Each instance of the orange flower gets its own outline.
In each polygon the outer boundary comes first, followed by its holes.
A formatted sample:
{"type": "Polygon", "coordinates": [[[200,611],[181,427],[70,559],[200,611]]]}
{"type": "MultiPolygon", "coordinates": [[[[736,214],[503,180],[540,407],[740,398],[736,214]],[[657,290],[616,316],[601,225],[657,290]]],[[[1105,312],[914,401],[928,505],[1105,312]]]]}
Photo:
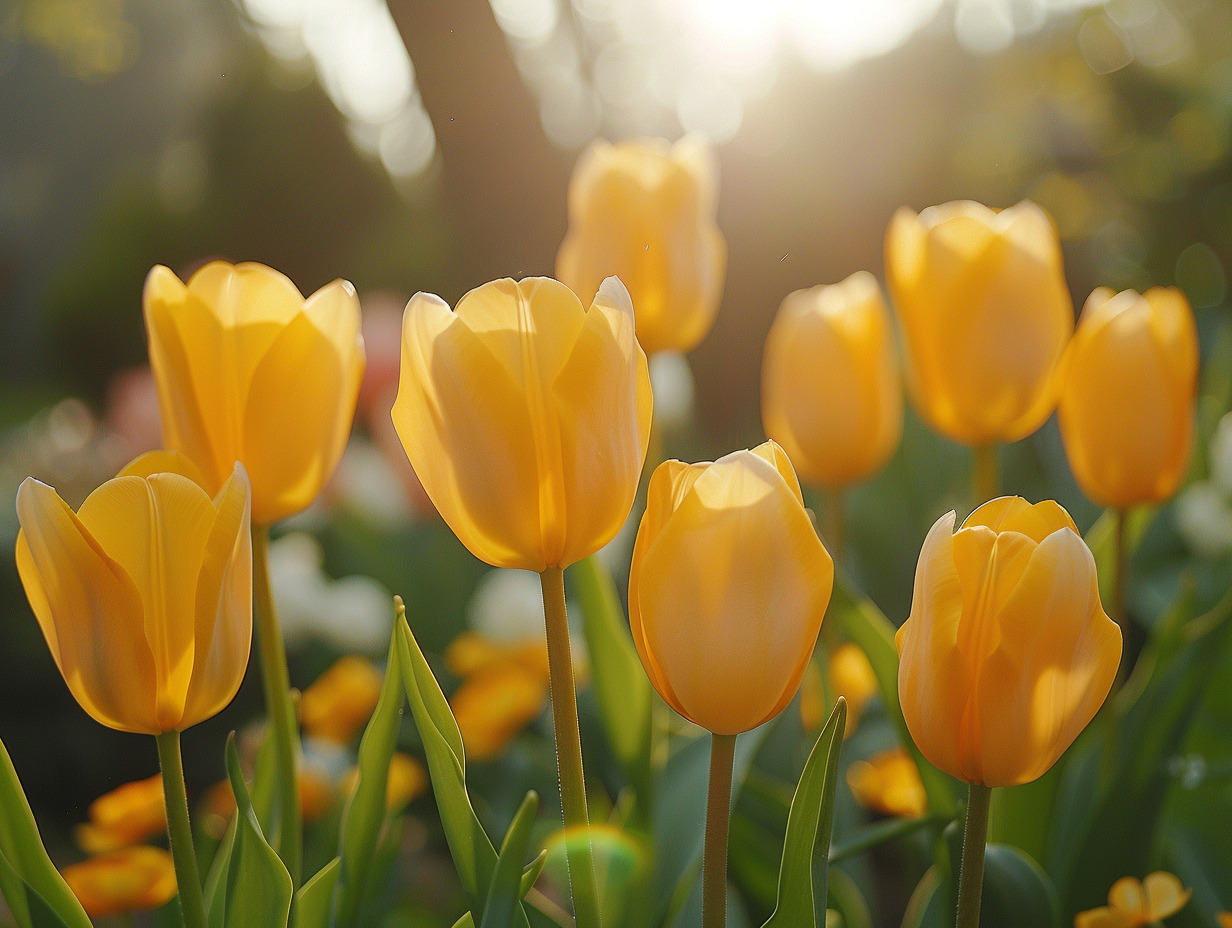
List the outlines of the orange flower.
{"type": "Polygon", "coordinates": [[[310,736],[349,746],[359,731],[368,721],[378,702],[383,680],[382,673],[369,661],[356,655],[347,655],[338,660],[302,693],[299,706],[302,726],[310,736]]]}
{"type": "Polygon", "coordinates": [[[500,663],[472,675],[455,691],[449,702],[461,733],[467,757],[477,761],[487,761],[499,756],[513,738],[542,712],[547,702],[548,680],[541,674],[514,663],[500,663]]]}
{"type": "MultiPolygon", "coordinates": [[[[386,800],[387,811],[394,812],[425,792],[429,784],[428,774],[421,762],[413,756],[398,751],[392,756],[387,777],[386,800]]],[[[344,775],[340,785],[343,792],[348,795],[353,792],[358,782],[358,768],[353,767],[344,775]]]]}
{"type": "Polygon", "coordinates": [[[927,810],[927,797],[915,763],[905,749],[898,747],[874,755],[866,761],[856,761],[847,770],[847,782],[856,801],[862,806],[888,815],[915,818],[923,816],[927,810]]]}
{"type": "Polygon", "coordinates": [[[136,846],[115,851],[65,868],[62,872],[63,877],[90,917],[97,918],[158,908],[172,899],[177,891],[173,860],[167,851],[150,846],[136,846]]]}
{"type": "Polygon", "coordinates": [[[1143,881],[1127,876],[1114,883],[1108,894],[1109,905],[1079,913],[1075,918],[1074,928],[1140,928],[1172,915],[1186,905],[1193,891],[1185,888],[1175,875],[1164,871],[1158,871],[1148,875],[1143,881]]]}
{"type": "Polygon", "coordinates": [[[74,833],[77,844],[90,855],[98,855],[143,842],[155,836],[165,833],[167,828],[166,809],[161,776],[156,775],[149,778],[125,784],[93,801],[88,810],[89,822],[78,826],[74,833]]]}
{"type": "Polygon", "coordinates": [[[855,729],[861,714],[878,691],[876,677],[865,653],[855,644],[846,642],[839,645],[831,652],[828,663],[830,680],[836,696],[846,697],[848,708],[845,735],[850,735],[855,729]]]}

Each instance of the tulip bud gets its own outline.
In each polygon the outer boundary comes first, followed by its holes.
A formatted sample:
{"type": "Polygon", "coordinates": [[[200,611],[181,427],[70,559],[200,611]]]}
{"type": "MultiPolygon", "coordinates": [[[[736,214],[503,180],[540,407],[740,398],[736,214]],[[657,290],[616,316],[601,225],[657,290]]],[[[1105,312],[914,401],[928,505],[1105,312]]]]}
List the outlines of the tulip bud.
{"type": "Polygon", "coordinates": [[[876,280],[866,272],[857,272],[838,284],[793,292],[783,302],[767,338],[763,365],[762,406],[766,433],[783,447],[803,479],[831,489],[868,478],[882,468],[899,443],[902,427],[902,392],[890,323],[876,280]]]}
{"type": "Polygon", "coordinates": [[[900,655],[898,686],[904,718],[916,744],[933,764],[961,780],[990,787],[1027,783],[1047,772],[1102,705],[1116,675],[1121,655],[1121,632],[1100,604],[1094,560],[1066,511],[1052,500],[1032,505],[1018,497],[1003,497],[983,504],[953,533],[953,511],[936,521],[924,542],[916,574],[911,615],[895,637],[900,655]]]}
{"type": "Polygon", "coordinates": [[[1130,289],[1114,295],[1109,288],[1098,288],[1089,297],[1061,369],[1058,418],[1070,467],[1084,494],[1101,505],[1121,508],[1164,501],[1175,493],[1184,474],[1192,438],[1198,367],[1198,341],[1192,313],[1183,293],[1173,288],[1153,288],[1141,296],[1130,289]]]}
{"type": "Polygon", "coordinates": [[[235,464],[233,474],[214,498],[185,474],[195,470],[178,455],[151,451],[93,492],[75,514],[52,488],[28,477],[19,488],[16,505],[21,526],[15,555],[21,580],[57,665],[77,701],[97,722],[118,730],[152,734],[180,731],[215,715],[231,701],[245,673],[251,644],[252,608],[249,486],[243,467],[235,464]]]}
{"type": "Polygon", "coordinates": [[[252,521],[266,526],[306,508],[316,497],[338,463],[348,439],[364,364],[358,301],[352,284],[338,279],[305,299],[291,281],[277,271],[253,262],[233,266],[217,260],[198,270],[185,285],[167,267],[155,266],[146,279],[144,300],[151,366],[157,383],[164,439],[168,448],[186,453],[203,473],[207,488],[213,493],[230,477],[235,461],[243,462],[252,485],[252,521]]]}
{"type": "Polygon", "coordinates": [[[721,298],[726,261],[726,244],[716,224],[717,170],[711,150],[697,138],[687,137],[670,146],[663,140],[639,139],[613,144],[598,139],[579,159],[568,190],[569,229],[557,256],[557,276],[584,299],[596,291],[604,279],[615,274],[627,286],[637,313],[637,336],[646,353],[692,350],[710,330],[721,298]]]}
{"type": "Polygon", "coordinates": [[[771,440],[751,451],[737,451],[712,463],[690,465],[670,460],[656,470],[649,484],[647,506],[635,543],[629,583],[629,609],[632,634],[645,670],[659,694],[682,716],[718,735],[734,735],[754,728],[780,712],[796,693],[817,637],[832,588],[833,565],[804,508],[798,482],[784,451],[771,440]]]}
{"type": "Polygon", "coordinates": [[[904,207],[896,213],[888,229],[885,248],[887,280],[903,332],[908,388],[918,412],[930,427],[956,441],[975,446],[1020,440],[1040,427],[1056,405],[1054,373],[1073,328],[1073,310],[1063,273],[1059,242],[1049,215],[1029,200],[999,212],[970,201],[955,201],[926,209],[918,215],[904,207]]]}
{"type": "Polygon", "coordinates": [[[647,449],[653,404],[646,358],[635,337],[633,311],[626,289],[615,277],[604,282],[588,311],[569,288],[547,277],[516,282],[506,279],[489,283],[463,296],[454,312],[437,296],[419,293],[405,308],[400,386],[391,416],[409,459],[435,507],[473,555],[495,566],[535,570],[566,566],[597,551],[616,535],[630,511],[647,449]]]}

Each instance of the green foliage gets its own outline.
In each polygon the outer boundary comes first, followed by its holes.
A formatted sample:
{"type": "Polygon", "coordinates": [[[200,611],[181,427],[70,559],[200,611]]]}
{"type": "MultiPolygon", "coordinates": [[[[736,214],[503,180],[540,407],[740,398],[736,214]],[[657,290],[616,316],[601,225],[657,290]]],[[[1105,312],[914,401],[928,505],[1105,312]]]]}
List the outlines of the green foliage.
{"type": "Polygon", "coordinates": [[[234,846],[230,856],[226,895],[224,925],[229,926],[261,926],[265,928],[284,928],[288,925],[293,895],[292,880],[286,868],[263,834],[242,776],[233,734],[227,743],[227,771],[236,802],[236,829],[234,846]]]}
{"type": "Polygon", "coordinates": [[[292,928],[329,928],[333,897],[341,869],[341,858],[336,857],[313,876],[295,892],[292,913],[292,928]]]}
{"type": "Polygon", "coordinates": [[[518,902],[525,894],[522,888],[523,863],[529,851],[533,827],[538,806],[538,796],[532,790],[526,797],[515,816],[502,844],[495,869],[487,891],[480,928],[509,928],[513,922],[514,912],[518,902]]]}
{"type": "Polygon", "coordinates": [[[0,889],[21,928],[42,928],[63,925],[67,928],[89,928],[91,922],[45,852],[37,826],[6,748],[0,741],[0,889]]]}

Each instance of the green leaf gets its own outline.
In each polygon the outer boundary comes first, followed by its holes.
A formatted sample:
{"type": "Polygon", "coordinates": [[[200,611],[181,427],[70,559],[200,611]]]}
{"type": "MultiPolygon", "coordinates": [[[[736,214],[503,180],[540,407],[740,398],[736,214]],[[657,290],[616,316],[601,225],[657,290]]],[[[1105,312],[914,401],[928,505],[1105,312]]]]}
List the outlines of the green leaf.
{"type": "Polygon", "coordinates": [[[859,855],[882,845],[922,830],[934,830],[939,833],[950,820],[934,816],[927,816],[919,818],[897,818],[881,821],[859,829],[844,840],[831,846],[828,859],[831,864],[859,855]]]}
{"type": "Polygon", "coordinates": [[[20,928],[67,928],[65,922],[29,884],[18,875],[4,856],[0,853],[0,886],[4,887],[4,895],[10,902],[10,909],[20,928]]]}
{"type": "Polygon", "coordinates": [[[234,849],[238,824],[238,816],[232,816],[223,839],[220,843],[213,857],[204,885],[203,893],[207,909],[207,921],[209,928],[225,928],[226,896],[231,856],[234,849]]]}
{"type": "Polygon", "coordinates": [[[930,812],[937,816],[954,817],[957,807],[952,780],[927,761],[918,750],[903,718],[898,695],[898,658],[894,627],[876,605],[866,597],[856,597],[841,578],[836,577],[828,614],[838,623],[844,635],[863,650],[873,669],[884,710],[898,732],[899,740],[913,756],[925,788],[930,812]]]}
{"type": "Polygon", "coordinates": [[[0,740],[0,855],[8,865],[0,875],[0,888],[17,918],[24,912],[29,919],[33,917],[28,899],[30,895],[22,886],[26,886],[40,902],[70,928],[91,928],[90,920],[46,853],[34,818],[6,748],[0,740]]]}
{"type": "Polygon", "coordinates": [[[823,924],[827,889],[827,860],[832,828],[838,763],[847,713],[846,701],[840,696],[828,721],[818,736],[803,769],[789,811],[779,875],[777,903],[774,911],[762,928],[803,928],[808,925],[817,926],[816,892],[823,924]]]}
{"type": "Polygon", "coordinates": [[[344,928],[353,924],[364,900],[382,827],[386,819],[386,795],[389,767],[395,751],[404,701],[404,685],[396,633],[391,636],[387,667],[377,706],[362,736],[358,757],[358,782],[344,812],[341,828],[341,884],[337,904],[338,925],[344,928]]]}
{"type": "Polygon", "coordinates": [[[521,888],[524,861],[529,851],[531,836],[538,807],[538,795],[530,790],[516,813],[503,842],[498,857],[497,864],[488,888],[480,928],[509,928],[512,922],[514,911],[523,895],[521,888]]]}
{"type": "Polygon", "coordinates": [[[856,882],[843,869],[835,867],[829,871],[829,899],[831,906],[841,917],[844,928],[873,928],[872,916],[856,882]]]}
{"type": "Polygon", "coordinates": [[[468,911],[453,925],[453,928],[475,928],[475,925],[472,914],[468,911]]]}
{"type": "Polygon", "coordinates": [[[638,801],[636,815],[645,823],[652,803],[653,776],[651,762],[653,696],[651,684],[640,662],[611,574],[596,557],[590,556],[571,567],[571,576],[580,601],[584,633],[590,657],[594,691],[597,699],[604,730],[613,752],[628,777],[638,801]]]}
{"type": "Polygon", "coordinates": [[[296,928],[329,928],[334,891],[341,869],[341,858],[335,857],[302,886],[294,895],[292,925],[296,928]]]}
{"type": "MultiPolygon", "coordinates": [[[[400,597],[395,597],[397,614],[395,628],[401,670],[408,700],[425,752],[432,786],[446,838],[460,882],[471,903],[472,910],[483,914],[483,896],[496,868],[498,855],[476,816],[465,786],[465,757],[460,733],[446,700],[406,621],[405,609],[400,597]]],[[[520,904],[515,907],[515,926],[528,928],[526,915],[520,904]]]]}
{"type": "Polygon", "coordinates": [[[242,775],[233,732],[227,741],[226,754],[227,770],[236,802],[236,838],[230,858],[226,892],[225,926],[260,926],[264,928],[285,928],[288,924],[293,894],[292,880],[286,868],[263,835],[242,775]]]}
{"type": "MultiPolygon", "coordinates": [[[[1059,909],[1055,889],[1039,865],[1018,849],[1006,845],[988,844],[986,849],[983,891],[979,924],[983,928],[1060,928],[1059,909]]],[[[942,890],[944,882],[935,867],[927,872],[910,900],[902,928],[948,928],[954,924],[954,901],[942,890]]]]}

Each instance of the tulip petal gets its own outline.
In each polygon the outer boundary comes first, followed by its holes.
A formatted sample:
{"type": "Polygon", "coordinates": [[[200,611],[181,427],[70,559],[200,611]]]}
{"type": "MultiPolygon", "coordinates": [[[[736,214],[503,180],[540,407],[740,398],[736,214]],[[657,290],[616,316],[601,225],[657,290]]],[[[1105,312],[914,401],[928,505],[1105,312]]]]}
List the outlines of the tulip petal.
{"type": "Polygon", "coordinates": [[[214,516],[204,548],[196,587],[194,621],[195,649],[191,678],[187,685],[181,728],[189,727],[218,713],[233,699],[246,672],[252,637],[252,567],[250,517],[250,490],[245,470],[237,463],[234,473],[213,501],[214,516]]]}
{"type": "Polygon", "coordinates": [[[156,677],[154,660],[145,636],[142,597],[122,565],[112,558],[52,488],[28,477],[17,491],[17,510],[21,526],[16,555],[19,574],[53,656],[72,693],[85,710],[100,723],[119,730],[153,734],[160,733],[152,698],[156,677]]]}
{"type": "Polygon", "coordinates": [[[108,481],[91,494],[79,511],[80,520],[107,553],[123,566],[142,596],[145,619],[144,635],[154,660],[157,723],[161,732],[179,729],[194,658],[194,624],[192,615],[203,550],[215,515],[209,497],[199,485],[180,475],[161,473],[147,478],[123,477],[108,481]]]}
{"type": "Polygon", "coordinates": [[[800,504],[804,505],[802,493],[799,482],[790,460],[781,446],[773,440],[769,440],[750,450],[752,453],[764,459],[774,466],[800,504]]]}
{"type": "Polygon", "coordinates": [[[560,562],[562,568],[590,554],[613,539],[629,515],[645,458],[654,406],[647,363],[635,334],[634,316],[627,291],[617,278],[605,279],[552,389],[555,423],[559,431],[562,456],[562,499],[584,502],[568,514],[568,532],[560,562]]]}
{"type": "Polygon", "coordinates": [[[1158,921],[1174,914],[1186,905],[1192,895],[1192,890],[1185,889],[1179,878],[1173,874],[1165,871],[1158,871],[1147,875],[1143,881],[1143,889],[1146,899],[1146,909],[1150,920],[1158,921]]]}
{"type": "MultiPolygon", "coordinates": [[[[234,265],[221,261],[213,261],[200,268],[187,283],[189,293],[211,309],[221,325],[230,329],[272,322],[275,331],[303,311],[304,299],[298,289],[286,276],[270,267],[254,262],[246,262],[234,265]]],[[[252,367],[263,353],[263,346],[253,344],[247,367],[252,367]]]]}
{"type": "Polygon", "coordinates": [[[1093,717],[1109,691],[1120,661],[1121,637],[1119,628],[1105,615],[1100,604],[1094,560],[1080,537],[1069,529],[1055,531],[1037,546],[1014,591],[991,619],[1001,632],[997,650],[988,658],[980,675],[976,697],[983,717],[998,722],[982,727],[984,782],[992,787],[1032,781],[1050,768],[1093,717]]]}
{"type": "Polygon", "coordinates": [[[392,412],[395,429],[426,492],[453,531],[473,554],[492,565],[541,571],[548,565],[540,529],[540,475],[535,452],[528,439],[533,430],[522,392],[486,339],[474,332],[437,297],[418,293],[408,304],[404,317],[400,387],[392,412]],[[499,492],[493,492],[493,480],[499,481],[499,492]]]}
{"type": "Polygon", "coordinates": [[[1103,907],[1076,914],[1074,924],[1075,928],[1139,928],[1141,923],[1132,916],[1119,909],[1103,907]]]}
{"type": "Polygon", "coordinates": [[[348,343],[352,365],[345,365],[330,334],[322,331],[307,313],[299,313],[283,326],[252,373],[245,395],[240,458],[245,463],[252,486],[253,522],[267,526],[308,506],[319,493],[341,457],[350,434],[359,382],[354,361],[354,341],[348,343]]]}
{"type": "Polygon", "coordinates": [[[1147,898],[1142,883],[1135,878],[1127,876],[1117,880],[1110,889],[1108,896],[1109,903],[1114,908],[1130,916],[1138,918],[1148,918],[1148,909],[1147,898]]]}
{"type": "Polygon", "coordinates": [[[207,479],[190,457],[180,451],[154,450],[142,454],[127,464],[116,476],[120,477],[129,476],[148,477],[156,473],[176,473],[189,479],[203,488],[207,487],[207,479]]]}

